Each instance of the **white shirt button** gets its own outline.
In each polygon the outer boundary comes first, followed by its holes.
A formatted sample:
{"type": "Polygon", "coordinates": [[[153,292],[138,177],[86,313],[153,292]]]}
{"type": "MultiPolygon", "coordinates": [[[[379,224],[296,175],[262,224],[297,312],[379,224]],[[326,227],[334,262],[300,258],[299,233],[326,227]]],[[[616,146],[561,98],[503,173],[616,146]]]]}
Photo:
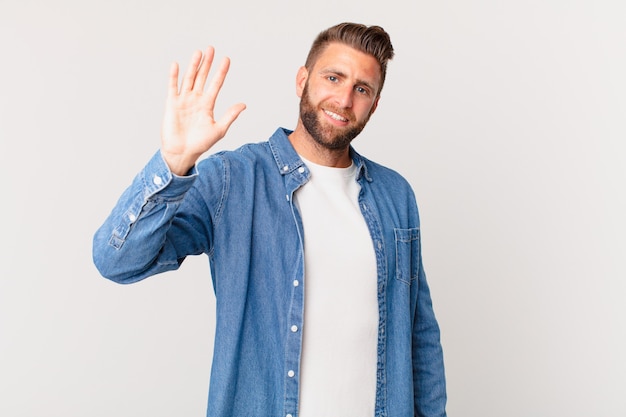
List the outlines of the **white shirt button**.
{"type": "Polygon", "coordinates": [[[287,165],[286,164],[283,168],[282,167],[283,171],[285,171],[285,172],[289,170],[289,166],[287,165]]]}
{"type": "Polygon", "coordinates": [[[288,372],[288,376],[291,378],[295,376],[295,372],[293,370],[289,370],[288,372]]]}
{"type": "Polygon", "coordinates": [[[156,175],[153,178],[153,183],[158,186],[162,184],[163,182],[162,178],[160,176],[156,175]]]}
{"type": "Polygon", "coordinates": [[[130,222],[134,222],[136,220],[136,216],[135,215],[131,213],[131,215],[130,213],[128,217],[130,221],[130,222]]]}
{"type": "Polygon", "coordinates": [[[303,173],[305,172],[305,168],[304,167],[300,167],[298,170],[299,173],[303,173]]]}
{"type": "Polygon", "coordinates": [[[300,286],[299,285],[299,281],[298,280],[294,280],[293,282],[293,286],[296,287],[300,286]]]}
{"type": "Polygon", "coordinates": [[[286,417],[293,417],[292,414],[287,414],[286,417]]]}
{"type": "Polygon", "coordinates": [[[298,331],[298,326],[294,325],[292,325],[290,329],[292,333],[293,331],[294,333],[298,331]]]}

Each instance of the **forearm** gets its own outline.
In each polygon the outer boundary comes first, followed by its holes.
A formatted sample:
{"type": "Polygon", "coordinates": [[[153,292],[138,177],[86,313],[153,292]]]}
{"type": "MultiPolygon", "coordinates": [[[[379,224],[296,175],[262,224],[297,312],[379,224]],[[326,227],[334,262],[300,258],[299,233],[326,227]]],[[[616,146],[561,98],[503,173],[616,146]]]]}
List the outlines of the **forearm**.
{"type": "Polygon", "coordinates": [[[419,417],[446,417],[446,386],[442,346],[440,342],[440,330],[433,310],[430,292],[422,266],[420,263],[419,280],[419,291],[413,335],[413,344],[414,348],[413,359],[415,410],[415,415],[419,417]]]}
{"type": "Polygon", "coordinates": [[[127,188],[106,220],[95,234],[93,242],[93,261],[102,275],[114,281],[122,283],[131,283],[161,272],[178,268],[187,248],[176,247],[172,242],[171,237],[175,216],[187,192],[195,180],[195,175],[184,178],[178,178],[172,175],[158,152],[135,178],[131,186],[127,188]]]}

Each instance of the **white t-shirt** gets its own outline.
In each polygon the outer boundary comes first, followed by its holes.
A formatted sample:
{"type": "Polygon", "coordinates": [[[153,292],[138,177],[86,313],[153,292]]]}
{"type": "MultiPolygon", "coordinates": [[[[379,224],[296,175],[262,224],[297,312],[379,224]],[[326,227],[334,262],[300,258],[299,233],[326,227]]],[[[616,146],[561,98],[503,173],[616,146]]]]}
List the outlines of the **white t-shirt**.
{"type": "Polygon", "coordinates": [[[335,416],[370,417],[374,415],[376,389],[378,313],[376,260],[372,240],[358,203],[359,186],[356,180],[356,167],[334,168],[314,164],[303,159],[311,172],[311,179],[295,193],[295,202],[301,214],[304,230],[305,278],[305,292],[302,359],[301,365],[299,417],[331,417],[335,416]]]}

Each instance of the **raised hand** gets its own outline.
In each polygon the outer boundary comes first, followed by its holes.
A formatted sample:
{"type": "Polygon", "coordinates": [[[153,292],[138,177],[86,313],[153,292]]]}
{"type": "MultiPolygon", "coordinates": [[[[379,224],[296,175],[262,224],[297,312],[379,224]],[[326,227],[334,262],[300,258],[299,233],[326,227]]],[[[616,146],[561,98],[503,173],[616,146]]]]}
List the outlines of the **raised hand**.
{"type": "Polygon", "coordinates": [[[166,162],[173,173],[179,175],[185,175],[203,153],[207,151],[217,142],[224,137],[230,126],[245,108],[245,104],[239,103],[231,106],[219,120],[215,120],[214,111],[215,103],[219,92],[224,82],[230,63],[228,58],[223,59],[205,91],[205,86],[214,56],[214,48],[208,47],[203,57],[202,52],[196,51],[193,55],[179,89],[179,68],[177,62],[173,63],[170,70],[168,94],[162,129],[162,143],[161,152],[166,162]]]}

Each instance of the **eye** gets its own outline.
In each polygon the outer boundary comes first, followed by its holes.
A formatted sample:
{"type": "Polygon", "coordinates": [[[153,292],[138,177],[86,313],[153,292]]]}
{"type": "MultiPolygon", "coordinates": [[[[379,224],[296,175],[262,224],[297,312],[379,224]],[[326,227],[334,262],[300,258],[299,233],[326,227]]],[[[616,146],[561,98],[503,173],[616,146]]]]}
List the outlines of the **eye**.
{"type": "Polygon", "coordinates": [[[338,78],[337,77],[333,75],[330,75],[326,78],[330,81],[334,83],[338,82],[338,78]]]}
{"type": "Polygon", "coordinates": [[[356,86],[355,89],[359,94],[368,95],[369,95],[369,91],[365,88],[361,86],[356,86]]]}

